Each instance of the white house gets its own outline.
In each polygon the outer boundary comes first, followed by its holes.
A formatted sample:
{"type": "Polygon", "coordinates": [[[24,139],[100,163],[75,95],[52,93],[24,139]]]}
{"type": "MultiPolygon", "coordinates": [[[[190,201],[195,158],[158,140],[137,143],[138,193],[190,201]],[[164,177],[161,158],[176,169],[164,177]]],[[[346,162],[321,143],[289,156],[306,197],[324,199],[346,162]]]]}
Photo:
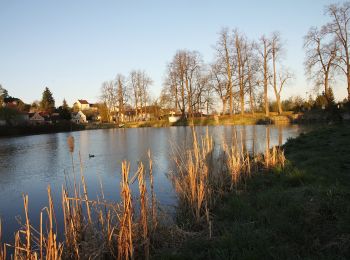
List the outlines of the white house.
{"type": "Polygon", "coordinates": [[[41,116],[39,112],[35,112],[34,114],[29,116],[29,120],[31,124],[41,124],[45,123],[45,119],[42,115],[41,116]]]}
{"type": "Polygon", "coordinates": [[[75,102],[73,106],[79,109],[80,110],[88,110],[90,109],[90,105],[88,101],[86,100],[77,100],[79,101],[75,102]]]}
{"type": "Polygon", "coordinates": [[[86,115],[81,111],[80,111],[76,113],[72,113],[72,116],[71,121],[77,124],[83,123],[87,123],[88,122],[86,118],[86,115]]]}

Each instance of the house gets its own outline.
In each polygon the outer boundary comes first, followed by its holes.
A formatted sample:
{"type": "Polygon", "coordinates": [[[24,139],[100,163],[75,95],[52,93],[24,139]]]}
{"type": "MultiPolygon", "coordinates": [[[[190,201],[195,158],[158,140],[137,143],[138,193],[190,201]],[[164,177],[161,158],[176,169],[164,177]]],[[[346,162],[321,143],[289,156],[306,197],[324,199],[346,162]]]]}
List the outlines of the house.
{"type": "Polygon", "coordinates": [[[73,107],[77,109],[78,110],[88,110],[90,109],[90,105],[88,101],[86,100],[81,99],[79,100],[73,104],[73,107]]]}
{"type": "Polygon", "coordinates": [[[95,112],[99,111],[98,110],[98,105],[96,104],[91,104],[90,102],[89,106],[89,110],[91,110],[95,112]]]}
{"type": "Polygon", "coordinates": [[[88,122],[86,118],[86,115],[81,111],[80,111],[76,113],[72,113],[72,116],[71,121],[77,124],[86,123],[88,122]]]}
{"type": "Polygon", "coordinates": [[[30,124],[38,125],[43,124],[45,124],[46,121],[44,116],[39,112],[34,112],[36,113],[29,113],[29,120],[30,124]]]}

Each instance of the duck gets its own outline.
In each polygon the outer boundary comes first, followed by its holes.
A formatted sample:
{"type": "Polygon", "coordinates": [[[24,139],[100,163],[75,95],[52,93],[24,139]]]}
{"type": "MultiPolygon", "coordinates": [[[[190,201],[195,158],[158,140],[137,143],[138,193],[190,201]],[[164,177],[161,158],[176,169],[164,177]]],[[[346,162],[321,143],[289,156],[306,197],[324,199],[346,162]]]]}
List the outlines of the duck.
{"type": "Polygon", "coordinates": [[[96,156],[93,154],[89,154],[89,158],[94,158],[96,156]]]}

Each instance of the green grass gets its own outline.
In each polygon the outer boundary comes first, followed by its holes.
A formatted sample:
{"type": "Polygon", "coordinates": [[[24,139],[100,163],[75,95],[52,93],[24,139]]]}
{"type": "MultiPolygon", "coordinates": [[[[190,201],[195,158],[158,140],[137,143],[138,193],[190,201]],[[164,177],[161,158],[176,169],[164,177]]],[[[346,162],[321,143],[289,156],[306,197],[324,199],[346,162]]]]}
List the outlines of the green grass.
{"type": "Polygon", "coordinates": [[[244,185],[239,193],[227,194],[212,213],[214,233],[212,239],[207,238],[204,234],[188,240],[180,248],[158,253],[155,258],[172,259],[350,259],[350,125],[339,125],[317,130],[303,135],[286,143],[285,148],[288,161],[285,169],[275,169],[270,172],[257,174],[244,185]]]}

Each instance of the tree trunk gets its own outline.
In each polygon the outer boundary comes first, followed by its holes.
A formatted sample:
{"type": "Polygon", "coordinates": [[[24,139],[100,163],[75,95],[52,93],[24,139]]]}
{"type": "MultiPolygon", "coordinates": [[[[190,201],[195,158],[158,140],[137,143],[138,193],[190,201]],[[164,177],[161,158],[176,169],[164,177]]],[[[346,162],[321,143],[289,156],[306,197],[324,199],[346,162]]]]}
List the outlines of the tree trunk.
{"type": "Polygon", "coordinates": [[[222,113],[222,115],[225,115],[226,111],[226,98],[223,98],[222,101],[223,108],[222,113]]]}
{"type": "Polygon", "coordinates": [[[242,88],[240,91],[241,106],[241,115],[244,115],[244,92],[242,88]]]}
{"type": "Polygon", "coordinates": [[[277,91],[277,83],[276,66],[276,54],[275,43],[273,43],[272,51],[273,71],[273,87],[275,92],[277,105],[278,105],[278,113],[280,116],[282,109],[280,102],[280,96],[278,92],[277,91]]]}
{"type": "Polygon", "coordinates": [[[175,87],[175,112],[179,111],[178,110],[178,90],[176,85],[175,87]]]}
{"type": "Polygon", "coordinates": [[[347,84],[348,98],[349,103],[350,101],[350,68],[348,69],[347,80],[347,84]]]}
{"type": "Polygon", "coordinates": [[[225,42],[225,52],[226,62],[227,70],[228,82],[229,100],[229,107],[230,111],[229,112],[231,116],[233,113],[233,100],[232,83],[231,66],[229,58],[229,53],[227,45],[227,42],[225,42]]]}
{"type": "Polygon", "coordinates": [[[276,97],[276,99],[278,107],[278,114],[281,115],[283,111],[282,108],[281,99],[280,98],[280,94],[277,94],[276,97]]]}
{"type": "Polygon", "coordinates": [[[181,90],[182,106],[181,110],[182,112],[182,116],[185,116],[185,94],[183,82],[182,82],[181,86],[181,90]]]}
{"type": "Polygon", "coordinates": [[[281,148],[282,145],[283,137],[283,131],[282,126],[279,126],[278,129],[278,144],[281,148]]]}
{"type": "Polygon", "coordinates": [[[254,100],[252,90],[251,84],[249,88],[249,92],[250,108],[251,112],[254,116],[255,112],[254,105],[254,100]]]}
{"type": "Polygon", "coordinates": [[[267,53],[267,47],[265,42],[264,49],[264,91],[265,115],[267,117],[269,116],[269,112],[268,95],[268,76],[267,53]]]}

